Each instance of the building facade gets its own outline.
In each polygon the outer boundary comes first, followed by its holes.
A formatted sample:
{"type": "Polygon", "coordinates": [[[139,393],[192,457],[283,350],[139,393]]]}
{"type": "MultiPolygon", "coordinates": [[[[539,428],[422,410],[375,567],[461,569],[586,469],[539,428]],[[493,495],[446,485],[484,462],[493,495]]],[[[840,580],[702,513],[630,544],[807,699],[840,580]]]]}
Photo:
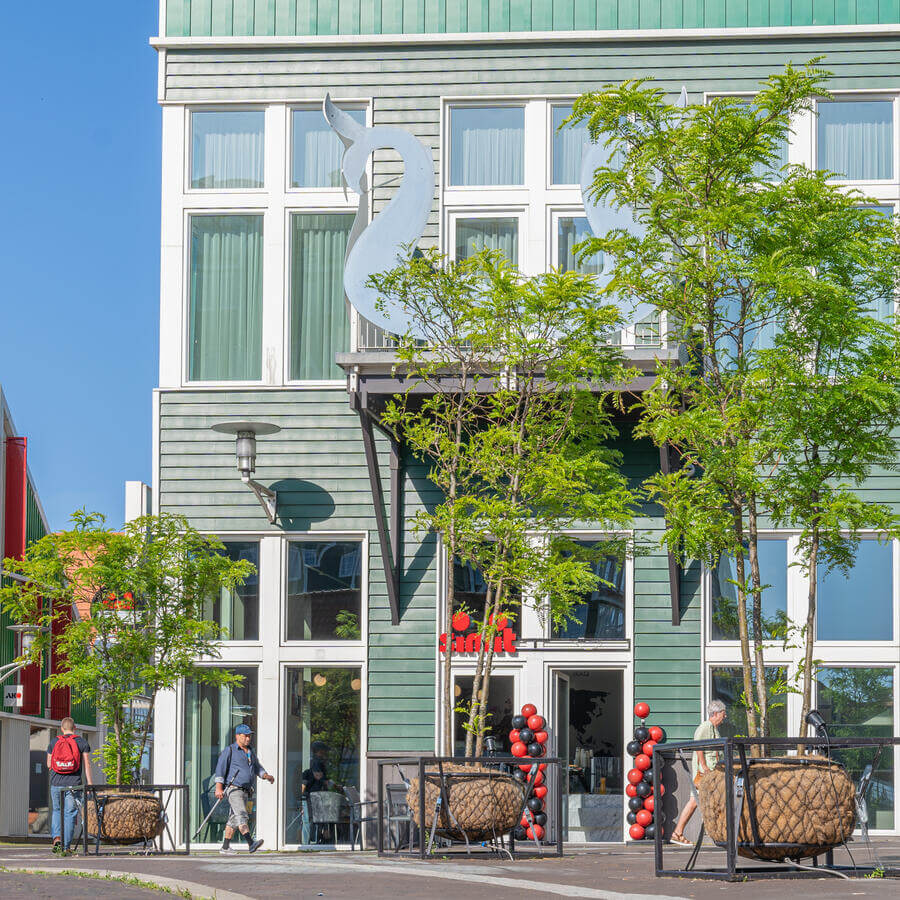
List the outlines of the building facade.
{"type": "MultiPolygon", "coordinates": [[[[320,113],[326,92],[361,124],[404,127],[432,150],[437,187],[422,242],[456,259],[483,245],[502,250],[527,274],[576,265],[571,247],[588,231],[578,177],[585,131],[559,127],[578,94],[626,79],[648,77],[675,99],[684,85],[691,103],[722,93],[751,96],[760,81],[783,66],[822,56],[835,96],[795,123],[783,159],[840,172],[888,211],[900,203],[900,12],[889,3],[641,2],[433,3],[429,0],[277,0],[163,0],[157,49],[163,126],[160,386],[154,397],[154,511],[184,513],[196,528],[219,535],[233,554],[255,561],[259,574],[236,595],[219,597],[209,612],[230,629],[220,663],[244,675],[243,686],[229,693],[188,683],[159,703],[154,780],[192,784],[192,818],[197,825],[207,808],[214,759],[241,720],[253,724],[260,758],[278,780],[258,791],[258,833],[283,848],[312,840],[298,813],[299,785],[315,739],[327,744],[331,778],[372,794],[376,759],[434,752],[441,746],[439,643],[452,630],[438,612],[448,576],[462,595],[478,595],[477,572],[444,572],[438,541],[403,524],[435,496],[422,467],[375,430],[366,456],[365,402],[391,385],[390,339],[346,305],[342,287],[343,258],[358,199],[340,183],[341,146],[320,113]],[[274,525],[234,469],[234,439],[211,428],[227,421],[263,422],[281,430],[257,440],[256,478],[279,495],[274,525]],[[373,483],[383,485],[386,509],[380,535],[373,483]]],[[[571,840],[623,840],[626,826],[622,779],[633,701],[645,699],[671,738],[689,738],[709,698],[739,701],[739,646],[728,624],[728,562],[711,572],[692,564],[680,572],[657,547],[603,571],[611,587],[586,598],[579,625],[554,633],[525,605],[512,650],[497,662],[490,704],[499,722],[526,701],[547,715],[556,751],[570,759],[566,837],[571,840]]],[[[817,703],[836,727],[880,735],[896,733],[900,648],[899,547],[879,542],[866,539],[850,581],[830,575],[819,598],[817,703]],[[848,612],[848,597],[870,597],[864,617],[848,612]]],[[[806,595],[792,534],[770,532],[763,553],[769,610],[798,618],[806,595]]],[[[403,159],[380,149],[370,161],[371,207],[375,220],[403,183],[403,159]]],[[[623,347],[638,364],[678,351],[665,345],[659,323],[648,320],[623,336],[623,347]]],[[[628,474],[638,480],[661,465],[657,450],[632,439],[625,421],[620,435],[628,474]]],[[[893,759],[879,772],[874,826],[895,830],[893,759]]],[[[653,548],[663,526],[658,508],[646,507],[635,520],[634,533],[653,548]]],[[[900,503],[895,475],[877,472],[864,489],[900,503]]],[[[454,662],[455,695],[471,690],[472,658],[462,651],[454,662]]],[[[772,642],[770,665],[796,671],[800,653],[772,642]]],[[[780,716],[796,723],[800,700],[789,693],[780,716]]],[[[576,535],[587,542],[603,537],[588,526],[576,535]]],[[[215,823],[199,840],[218,839],[215,823]]]]}
{"type": "MultiPolygon", "coordinates": [[[[46,751],[51,737],[57,735],[60,719],[71,715],[93,747],[96,743],[96,715],[91,703],[73,701],[68,688],[50,689],[43,681],[64,662],[51,651],[40,665],[29,665],[4,679],[3,686],[21,685],[21,705],[0,705],[0,837],[49,836],[49,772],[46,765],[46,751]]],[[[28,438],[17,431],[3,392],[0,388],[0,540],[4,558],[20,558],[28,545],[47,534],[49,527],[27,461],[28,438]]],[[[20,638],[8,628],[15,623],[5,612],[0,611],[0,667],[12,662],[21,653],[20,638]]]]}

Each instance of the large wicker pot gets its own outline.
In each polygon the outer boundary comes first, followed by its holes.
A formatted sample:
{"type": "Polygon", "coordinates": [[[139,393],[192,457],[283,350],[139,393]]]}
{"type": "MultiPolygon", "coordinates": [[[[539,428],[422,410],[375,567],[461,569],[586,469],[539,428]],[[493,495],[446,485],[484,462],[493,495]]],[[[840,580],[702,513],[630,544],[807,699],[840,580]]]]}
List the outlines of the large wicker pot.
{"type": "MultiPolygon", "coordinates": [[[[121,844],[129,844],[149,841],[161,835],[165,826],[162,808],[158,795],[140,791],[124,793],[116,792],[98,793],[97,798],[101,807],[101,820],[100,837],[105,841],[121,844]]],[[[87,806],[87,826],[89,835],[96,837],[98,833],[97,808],[92,794],[87,806]]]]}
{"type": "MultiPolygon", "coordinates": [[[[819,756],[751,760],[748,768],[750,789],[744,793],[754,797],[760,843],[754,841],[750,815],[750,797],[745,796],[738,835],[738,853],[744,857],[765,860],[796,859],[819,855],[849,839],[855,826],[855,787],[843,765],[819,756]]],[[[714,842],[724,845],[727,841],[725,802],[725,765],[721,763],[699,781],[700,806],[706,831],[714,842]]],[[[735,775],[740,775],[740,768],[735,766],[735,775]]]]}
{"type": "MultiPolygon", "coordinates": [[[[524,806],[525,786],[508,774],[480,766],[451,764],[443,766],[445,788],[449,810],[442,804],[436,827],[442,835],[459,840],[466,838],[471,841],[487,840],[508,833],[519,823],[524,806]]],[[[440,793],[440,775],[438,771],[428,771],[425,777],[425,829],[432,829],[436,803],[440,793]]],[[[419,803],[419,778],[412,778],[407,794],[407,802],[416,825],[421,827],[419,803]]]]}

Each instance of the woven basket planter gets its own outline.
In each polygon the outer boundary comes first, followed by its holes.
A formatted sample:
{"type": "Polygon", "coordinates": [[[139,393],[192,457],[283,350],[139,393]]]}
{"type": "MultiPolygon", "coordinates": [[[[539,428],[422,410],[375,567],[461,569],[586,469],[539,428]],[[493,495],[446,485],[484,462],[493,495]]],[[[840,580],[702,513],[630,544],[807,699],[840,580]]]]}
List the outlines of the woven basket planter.
{"type": "MultiPolygon", "coordinates": [[[[763,860],[796,859],[819,855],[839,845],[852,835],[855,824],[855,787],[843,765],[819,756],[751,760],[748,768],[750,785],[745,794],[738,835],[738,852],[741,856],[763,860]],[[760,843],[754,841],[750,816],[750,797],[754,797],[760,843]]],[[[724,765],[721,763],[699,781],[700,806],[706,831],[714,842],[723,846],[727,842],[724,765]]],[[[735,774],[740,775],[740,768],[735,766],[735,774]]]]}
{"type": "MultiPolygon", "coordinates": [[[[152,840],[162,835],[165,825],[162,808],[158,795],[146,792],[111,792],[97,794],[102,812],[100,835],[102,840],[120,844],[133,844],[152,840]]],[[[87,805],[87,827],[89,835],[97,837],[98,833],[97,805],[92,796],[87,805]]]]}
{"type": "MultiPolygon", "coordinates": [[[[507,834],[519,823],[524,806],[525,785],[505,773],[479,766],[450,764],[443,767],[445,787],[449,811],[442,805],[437,824],[437,831],[443,836],[458,840],[481,841],[507,834]]],[[[425,773],[425,828],[430,830],[433,826],[435,806],[440,793],[441,778],[438,771],[425,773]]],[[[419,778],[412,778],[407,794],[407,802],[415,823],[421,828],[419,802],[419,778]]]]}

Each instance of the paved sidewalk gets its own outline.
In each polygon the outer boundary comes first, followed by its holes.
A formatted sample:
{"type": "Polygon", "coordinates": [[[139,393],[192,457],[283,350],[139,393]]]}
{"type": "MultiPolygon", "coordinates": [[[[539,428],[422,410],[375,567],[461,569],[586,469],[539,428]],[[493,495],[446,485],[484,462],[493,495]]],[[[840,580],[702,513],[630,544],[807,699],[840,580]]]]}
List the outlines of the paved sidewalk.
{"type": "MultiPolygon", "coordinates": [[[[437,859],[425,862],[399,859],[380,859],[372,853],[264,853],[223,858],[216,853],[198,852],[189,857],[116,856],[55,858],[46,850],[32,846],[1,845],[0,865],[14,871],[0,872],[0,897],[15,896],[6,886],[20,884],[24,876],[17,869],[74,869],[99,872],[131,873],[147,881],[163,883],[175,890],[187,889],[196,897],[214,897],[218,900],[280,900],[284,898],[331,898],[335,900],[395,900],[399,898],[435,896],[465,900],[524,900],[528,897],[578,897],[590,900],[621,900],[722,897],[723,892],[742,898],[830,898],[900,896],[900,881],[873,879],[844,880],[836,878],[770,879],[741,884],[696,879],[654,878],[652,847],[635,845],[585,849],[571,848],[565,857],[511,861],[491,859],[437,859]]],[[[81,896],[86,889],[92,898],[148,896],[141,888],[137,894],[125,894],[125,885],[72,878],[54,896],[81,896]],[[69,883],[78,894],[68,892],[69,883]]],[[[876,851],[885,865],[900,866],[900,840],[876,841],[876,851]]],[[[708,865],[723,865],[723,854],[711,850],[700,859],[708,865]]],[[[853,853],[860,865],[869,861],[866,847],[853,844],[853,853]]],[[[686,851],[668,850],[666,865],[674,854],[686,859],[686,851]]],[[[844,851],[836,851],[836,862],[850,863],[844,851]]]]}

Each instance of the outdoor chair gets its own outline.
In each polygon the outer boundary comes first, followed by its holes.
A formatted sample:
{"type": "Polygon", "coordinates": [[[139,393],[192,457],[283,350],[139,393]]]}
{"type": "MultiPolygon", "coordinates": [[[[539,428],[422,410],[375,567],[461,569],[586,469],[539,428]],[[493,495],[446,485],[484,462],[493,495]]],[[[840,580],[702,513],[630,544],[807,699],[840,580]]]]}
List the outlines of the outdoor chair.
{"type": "Polygon", "coordinates": [[[399,851],[401,844],[408,842],[410,852],[412,848],[413,826],[412,814],[407,802],[407,786],[403,784],[387,784],[385,788],[387,796],[388,811],[387,820],[389,842],[393,845],[395,850],[399,851]],[[396,823],[397,828],[395,837],[394,828],[396,823]]]}
{"type": "Polygon", "coordinates": [[[337,826],[340,821],[341,806],[344,799],[342,795],[329,791],[317,791],[308,794],[308,805],[311,830],[310,841],[314,843],[321,843],[323,830],[331,833],[332,843],[336,843],[337,826]]]}
{"type": "Polygon", "coordinates": [[[362,829],[363,824],[377,821],[377,814],[366,814],[366,806],[377,805],[377,801],[361,801],[358,788],[350,786],[344,786],[343,792],[349,806],[350,816],[351,850],[355,850],[357,838],[359,839],[360,849],[364,849],[364,837],[362,829]]]}

